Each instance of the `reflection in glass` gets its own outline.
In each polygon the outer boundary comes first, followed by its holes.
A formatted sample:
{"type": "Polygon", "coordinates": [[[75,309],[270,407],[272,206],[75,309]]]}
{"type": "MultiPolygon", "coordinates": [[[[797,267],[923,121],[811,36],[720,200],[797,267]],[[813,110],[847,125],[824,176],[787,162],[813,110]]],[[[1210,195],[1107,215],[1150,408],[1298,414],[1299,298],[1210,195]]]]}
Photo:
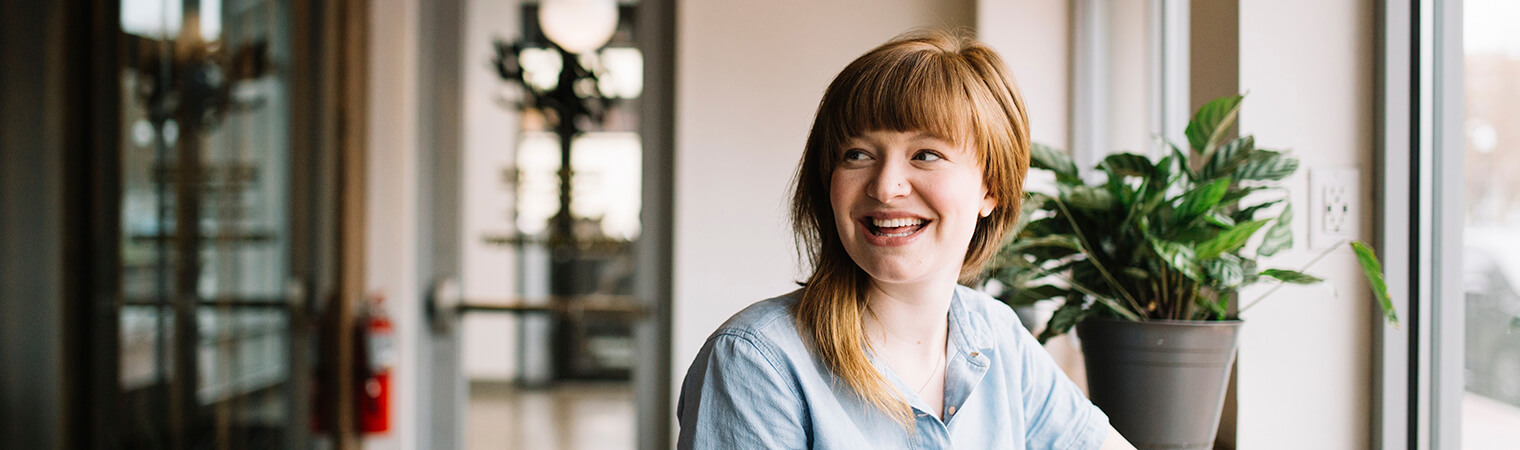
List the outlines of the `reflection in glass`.
{"type": "Polygon", "coordinates": [[[292,333],[286,280],[291,272],[290,249],[291,144],[288,78],[289,56],[289,6],[285,0],[122,0],[119,24],[123,33],[121,85],[121,288],[119,369],[121,445],[130,448],[290,448],[298,425],[290,422],[296,398],[290,390],[292,333]]]}
{"type": "Polygon", "coordinates": [[[1520,119],[1520,51],[1520,33],[1514,32],[1513,19],[1520,16],[1520,2],[1501,0],[1468,0],[1464,7],[1466,138],[1464,186],[1466,226],[1464,232],[1465,349],[1464,368],[1466,393],[1463,404],[1463,448],[1512,448],[1520,439],[1520,176],[1520,119]]]}

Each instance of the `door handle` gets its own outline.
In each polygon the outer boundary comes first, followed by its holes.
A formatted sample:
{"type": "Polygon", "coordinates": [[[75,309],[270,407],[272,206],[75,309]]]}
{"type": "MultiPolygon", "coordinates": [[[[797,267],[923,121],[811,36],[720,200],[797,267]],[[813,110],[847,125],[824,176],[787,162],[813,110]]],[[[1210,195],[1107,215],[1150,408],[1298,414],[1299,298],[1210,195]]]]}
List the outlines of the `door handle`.
{"type": "Polygon", "coordinates": [[[446,276],[435,280],[425,302],[427,312],[432,329],[436,333],[449,333],[457,324],[459,314],[458,309],[461,300],[461,291],[458,283],[454,277],[446,276]]]}
{"type": "Polygon", "coordinates": [[[286,288],[286,295],[288,304],[292,311],[303,311],[306,301],[306,283],[300,277],[292,277],[287,281],[286,288]]]}

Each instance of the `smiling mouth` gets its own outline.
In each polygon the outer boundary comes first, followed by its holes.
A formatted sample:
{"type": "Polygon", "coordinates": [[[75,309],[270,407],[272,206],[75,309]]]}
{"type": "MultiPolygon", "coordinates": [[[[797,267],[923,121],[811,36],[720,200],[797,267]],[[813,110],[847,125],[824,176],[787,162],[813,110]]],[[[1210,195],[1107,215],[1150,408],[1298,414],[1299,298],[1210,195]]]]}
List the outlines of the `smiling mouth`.
{"type": "Polygon", "coordinates": [[[901,237],[910,235],[924,228],[930,221],[919,218],[875,219],[868,219],[865,225],[869,232],[876,236],[883,237],[901,237]]]}

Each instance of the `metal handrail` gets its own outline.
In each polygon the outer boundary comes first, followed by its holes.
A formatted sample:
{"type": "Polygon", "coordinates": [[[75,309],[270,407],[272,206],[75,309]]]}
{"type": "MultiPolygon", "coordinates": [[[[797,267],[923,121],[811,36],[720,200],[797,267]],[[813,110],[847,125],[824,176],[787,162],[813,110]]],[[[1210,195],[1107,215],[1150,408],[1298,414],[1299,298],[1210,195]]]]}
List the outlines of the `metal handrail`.
{"type": "Polygon", "coordinates": [[[516,314],[545,314],[574,316],[592,314],[619,315],[632,318],[642,317],[651,310],[636,297],[620,295],[553,296],[537,298],[463,299],[457,282],[449,277],[435,282],[425,302],[428,315],[435,332],[446,332],[452,329],[459,316],[465,313],[516,314]]]}
{"type": "Polygon", "coordinates": [[[592,313],[624,314],[633,316],[642,315],[646,309],[634,296],[589,295],[587,296],[557,296],[539,299],[516,298],[512,299],[474,299],[464,300],[455,306],[455,310],[461,313],[479,312],[496,313],[552,313],[569,314],[592,313]]]}

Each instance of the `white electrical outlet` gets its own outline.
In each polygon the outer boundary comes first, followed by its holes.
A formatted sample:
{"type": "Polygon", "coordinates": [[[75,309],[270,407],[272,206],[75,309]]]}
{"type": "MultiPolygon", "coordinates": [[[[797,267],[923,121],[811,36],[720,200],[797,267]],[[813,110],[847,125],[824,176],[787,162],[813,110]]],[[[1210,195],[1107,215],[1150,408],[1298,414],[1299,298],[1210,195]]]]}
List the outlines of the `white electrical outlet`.
{"type": "Polygon", "coordinates": [[[1310,168],[1309,173],[1309,204],[1308,243],[1311,250],[1321,250],[1330,247],[1343,240],[1355,239],[1359,230],[1360,202],[1360,170],[1355,168],[1321,169],[1310,168]]]}

